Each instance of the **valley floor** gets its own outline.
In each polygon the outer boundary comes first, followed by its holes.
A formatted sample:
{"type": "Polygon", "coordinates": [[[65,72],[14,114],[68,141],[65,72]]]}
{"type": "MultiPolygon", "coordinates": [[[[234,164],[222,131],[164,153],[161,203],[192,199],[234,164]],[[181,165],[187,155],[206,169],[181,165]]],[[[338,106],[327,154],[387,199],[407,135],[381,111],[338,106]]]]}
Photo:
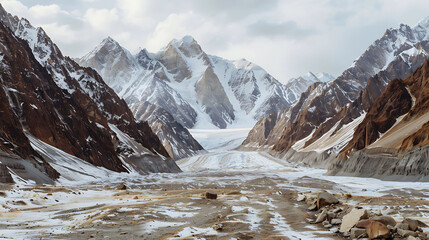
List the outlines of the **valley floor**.
{"type": "Polygon", "coordinates": [[[276,239],[342,239],[333,233],[335,227],[328,229],[308,223],[314,213],[308,212],[305,206],[295,200],[298,193],[326,190],[336,195],[342,202],[392,216],[398,221],[405,217],[411,217],[429,224],[429,183],[391,182],[361,178],[324,176],[325,170],[297,167],[283,160],[274,158],[267,154],[258,152],[244,152],[231,150],[240,144],[249,129],[239,130],[192,130],[192,134],[209,150],[207,154],[177,161],[184,172],[176,174],[153,174],[137,178],[124,176],[112,179],[108,178],[82,185],[53,186],[20,184],[8,185],[0,185],[0,239],[134,239],[259,239],[265,237],[276,239]],[[219,194],[216,200],[206,199],[203,195],[208,191],[219,194]],[[118,190],[116,186],[124,183],[128,189],[118,190]],[[346,198],[344,194],[351,194],[352,198],[346,198]]]}

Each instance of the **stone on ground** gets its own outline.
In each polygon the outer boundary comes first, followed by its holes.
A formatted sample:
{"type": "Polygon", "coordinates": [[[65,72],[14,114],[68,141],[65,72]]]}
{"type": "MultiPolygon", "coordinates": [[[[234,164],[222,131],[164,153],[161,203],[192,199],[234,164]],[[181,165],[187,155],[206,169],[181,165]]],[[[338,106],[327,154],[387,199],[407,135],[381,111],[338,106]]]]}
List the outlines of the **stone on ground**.
{"type": "Polygon", "coordinates": [[[417,227],[426,227],[428,226],[424,223],[418,220],[416,220],[407,218],[403,220],[403,224],[404,223],[408,224],[409,228],[409,230],[415,231],[419,228],[417,227]]]}
{"type": "Polygon", "coordinates": [[[339,203],[338,199],[334,196],[331,194],[327,192],[320,192],[317,197],[317,208],[319,209],[323,207],[328,205],[335,204],[339,203]]]}
{"type": "Polygon", "coordinates": [[[390,231],[386,225],[380,222],[376,221],[371,221],[367,227],[366,226],[366,231],[370,239],[383,238],[388,238],[390,235],[390,231]]]}
{"type": "Polygon", "coordinates": [[[205,194],[205,198],[208,199],[217,199],[217,194],[212,192],[206,192],[205,194]]]}
{"type": "Polygon", "coordinates": [[[365,209],[361,209],[354,208],[351,212],[347,214],[343,217],[342,222],[340,229],[340,232],[349,232],[351,228],[355,226],[360,220],[365,219],[366,219],[368,215],[366,210],[365,209]]]}
{"type": "Polygon", "coordinates": [[[386,226],[390,226],[394,227],[396,224],[396,222],[392,217],[388,216],[377,216],[372,218],[373,219],[382,223],[386,225],[386,226]]]}
{"type": "Polygon", "coordinates": [[[366,230],[361,228],[351,228],[350,234],[350,238],[353,239],[357,239],[357,238],[366,236],[366,230]]]}

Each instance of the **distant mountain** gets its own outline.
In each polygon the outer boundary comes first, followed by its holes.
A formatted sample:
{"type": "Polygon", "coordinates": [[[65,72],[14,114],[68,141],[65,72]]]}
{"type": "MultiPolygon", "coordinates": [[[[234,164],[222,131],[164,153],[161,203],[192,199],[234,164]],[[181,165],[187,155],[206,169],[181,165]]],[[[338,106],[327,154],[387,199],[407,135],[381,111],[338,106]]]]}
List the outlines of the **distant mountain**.
{"type": "MultiPolygon", "coordinates": [[[[376,98],[381,94],[388,83],[395,78],[405,78],[422,65],[429,55],[429,37],[427,33],[429,29],[429,19],[424,19],[413,28],[402,24],[396,29],[388,29],[384,35],[373,43],[359,58],[334,81],[326,83],[316,83],[310,86],[302,96],[300,100],[282,114],[283,118],[275,121],[282,125],[263,125],[267,138],[254,133],[262,131],[261,124],[267,120],[261,119],[246,140],[245,145],[264,148],[272,146],[274,151],[285,153],[289,151],[306,153],[315,152],[319,154],[326,153],[339,153],[344,146],[350,141],[354,132],[353,130],[363,119],[369,108],[376,98]],[[281,136],[277,133],[281,127],[281,136]],[[267,139],[272,135],[276,139],[267,139]]],[[[266,118],[274,119],[273,115],[266,118]]]]}
{"type": "Polygon", "coordinates": [[[322,73],[314,74],[312,72],[308,72],[308,73],[302,76],[295,78],[290,79],[286,84],[286,86],[290,92],[294,95],[294,98],[298,100],[300,97],[301,93],[305,92],[309,86],[317,82],[330,82],[336,79],[331,75],[326,73],[322,73]]]}
{"type": "Polygon", "coordinates": [[[289,89],[275,79],[260,67],[246,60],[231,61],[206,54],[192,37],[187,36],[180,40],[173,40],[164,48],[155,54],[149,53],[144,49],[134,56],[112,39],[108,38],[79,61],[80,65],[92,67],[97,70],[111,87],[134,109],[146,102],[156,105],[164,109],[173,116],[176,121],[187,128],[195,128],[210,127],[225,128],[244,124],[249,125],[269,113],[289,107],[296,99],[289,89]]]}
{"type": "Polygon", "coordinates": [[[102,167],[115,172],[149,172],[180,171],[176,164],[170,159],[168,153],[146,122],[137,123],[128,107],[93,69],[81,67],[71,59],[63,56],[61,52],[41,28],[35,28],[25,19],[21,19],[6,12],[0,4],[1,30],[0,28],[2,78],[0,95],[5,113],[1,115],[2,126],[0,147],[3,157],[1,163],[8,167],[15,175],[38,182],[49,182],[59,177],[70,180],[86,177],[98,177],[94,174],[102,167]]]}
{"type": "Polygon", "coordinates": [[[231,61],[206,54],[192,37],[187,36],[180,40],[173,40],[164,48],[154,54],[144,49],[133,55],[116,41],[109,37],[105,39],[93,50],[79,60],[80,65],[94,68],[117,93],[123,99],[128,103],[136,118],[143,121],[148,121],[154,131],[162,141],[169,152],[176,159],[192,155],[202,150],[201,146],[194,140],[186,128],[225,128],[235,126],[250,126],[266,114],[287,108],[296,100],[300,93],[296,94],[275,79],[260,67],[246,60],[231,61]],[[171,130],[181,128],[180,134],[171,130]],[[160,119],[164,120],[160,126],[160,119]]]}

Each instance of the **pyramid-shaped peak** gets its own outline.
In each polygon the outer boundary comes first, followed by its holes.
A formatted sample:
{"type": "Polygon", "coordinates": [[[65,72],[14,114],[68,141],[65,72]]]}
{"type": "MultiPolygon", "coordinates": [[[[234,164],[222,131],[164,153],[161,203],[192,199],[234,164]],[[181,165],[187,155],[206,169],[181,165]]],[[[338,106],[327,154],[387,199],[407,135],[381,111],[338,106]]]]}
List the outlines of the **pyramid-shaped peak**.
{"type": "Polygon", "coordinates": [[[193,38],[193,37],[189,35],[184,35],[186,36],[182,37],[181,41],[184,43],[193,43],[197,41],[193,38]]]}
{"type": "Polygon", "coordinates": [[[136,55],[137,58],[140,59],[142,58],[151,59],[153,58],[153,54],[149,52],[146,48],[140,48],[137,54],[136,55]]]}
{"type": "Polygon", "coordinates": [[[105,44],[112,44],[119,45],[119,43],[111,37],[109,35],[107,38],[103,39],[104,40],[100,43],[104,45],[105,44]]]}
{"type": "Polygon", "coordinates": [[[166,48],[165,48],[160,51],[177,51],[173,49],[177,49],[182,52],[185,56],[189,57],[196,56],[197,56],[204,53],[201,47],[198,43],[192,36],[187,35],[183,37],[180,40],[174,39],[168,44],[166,48]]]}

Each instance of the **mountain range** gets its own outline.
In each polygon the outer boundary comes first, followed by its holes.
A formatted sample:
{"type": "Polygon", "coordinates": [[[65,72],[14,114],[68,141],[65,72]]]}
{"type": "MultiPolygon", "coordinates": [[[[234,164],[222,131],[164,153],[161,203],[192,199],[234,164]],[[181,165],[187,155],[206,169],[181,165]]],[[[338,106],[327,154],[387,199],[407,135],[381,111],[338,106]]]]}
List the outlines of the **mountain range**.
{"type": "Polygon", "coordinates": [[[76,180],[80,178],[101,177],[97,173],[103,174],[117,172],[176,172],[180,170],[146,122],[136,122],[125,101],[119,98],[114,92],[93,69],[81,67],[71,59],[64,56],[42,28],[34,28],[28,20],[11,15],[0,6],[1,75],[0,94],[2,107],[0,139],[1,159],[2,171],[2,177],[10,181],[13,177],[42,182],[51,182],[55,180],[76,180]],[[100,173],[101,166],[104,170],[100,173]]]}
{"type": "MultiPolygon", "coordinates": [[[[309,87],[297,103],[288,109],[267,116],[259,121],[252,130],[244,143],[246,147],[269,149],[287,159],[314,164],[328,165],[327,159],[341,159],[341,163],[360,150],[366,148],[380,137],[388,138],[384,135],[396,121],[400,122],[396,112],[405,113],[406,109],[400,109],[387,103],[388,107],[384,109],[377,109],[377,114],[382,114],[384,121],[376,120],[368,120],[374,104],[383,93],[385,101],[390,101],[389,95],[384,92],[389,83],[395,79],[405,79],[421,67],[429,55],[428,35],[429,23],[429,17],[420,21],[414,28],[401,24],[397,29],[388,29],[382,37],[374,42],[359,58],[334,81],[327,83],[316,83],[309,87]],[[368,123],[371,127],[374,123],[377,128],[369,128],[368,123]]],[[[407,138],[411,132],[402,132],[401,138],[407,138]]],[[[338,170],[339,162],[330,167],[338,170]]],[[[349,169],[359,169],[349,165],[349,169]]],[[[387,144],[383,148],[390,148],[387,144]]]]}
{"type": "Polygon", "coordinates": [[[267,151],[274,156],[302,164],[329,169],[329,173],[395,179],[409,177],[416,180],[425,179],[428,164],[424,158],[428,153],[429,98],[426,89],[429,85],[429,16],[413,27],[402,24],[397,28],[390,28],[344,71],[337,78],[325,73],[309,73],[290,80],[283,84],[258,65],[243,59],[233,61],[207,54],[193,37],[186,36],[178,40],[174,39],[158,52],[152,54],[143,48],[134,55],[109,36],[89,53],[77,60],[64,56],[42,28],[34,28],[29,21],[9,14],[0,6],[0,112],[0,182],[11,182],[21,179],[38,183],[49,183],[95,179],[101,176],[120,174],[144,174],[150,172],[180,172],[174,160],[204,153],[204,149],[193,137],[188,129],[195,128],[221,129],[254,126],[240,148],[267,151]]]}
{"type": "Polygon", "coordinates": [[[320,79],[312,73],[289,81],[288,85],[283,85],[259,66],[244,59],[231,61],[219,57],[206,54],[194,38],[186,36],[179,40],[172,40],[167,46],[156,53],[150,53],[145,49],[140,50],[137,54],[133,55],[116,41],[110,37],[106,38],[88,54],[77,60],[80,65],[95,69],[115,92],[127,102],[137,120],[148,121],[153,130],[164,144],[171,156],[177,159],[193,155],[203,150],[201,146],[193,138],[186,128],[228,128],[240,126],[251,126],[260,118],[270,113],[276,112],[288,107],[298,99],[302,91],[315,82],[320,81],[331,81],[333,77],[325,73],[319,74],[320,79]]]}

